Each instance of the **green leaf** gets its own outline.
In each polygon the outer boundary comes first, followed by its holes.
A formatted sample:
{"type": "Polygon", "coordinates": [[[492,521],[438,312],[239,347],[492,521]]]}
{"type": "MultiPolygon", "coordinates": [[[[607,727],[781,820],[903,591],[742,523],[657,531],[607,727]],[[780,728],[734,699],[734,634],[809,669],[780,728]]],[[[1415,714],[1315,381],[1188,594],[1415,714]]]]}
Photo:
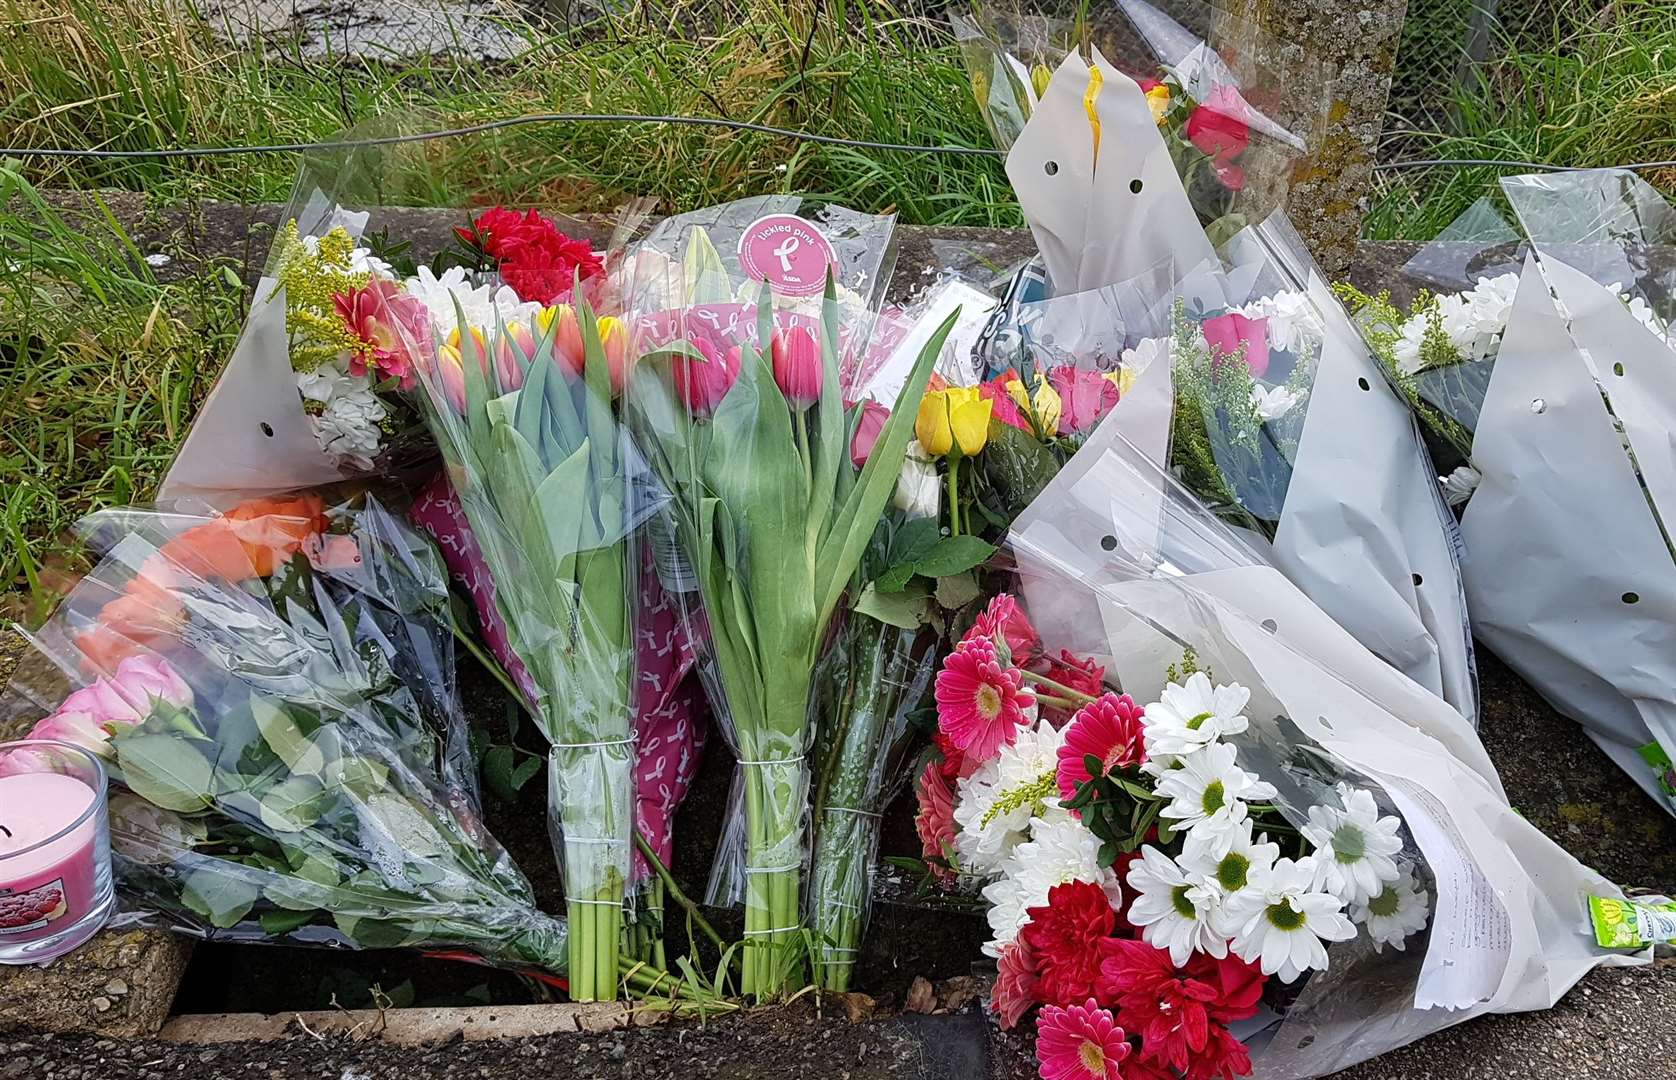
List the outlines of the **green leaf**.
{"type": "Polygon", "coordinates": [[[937,577],[934,593],[937,603],[946,610],[954,611],[981,597],[982,591],[972,573],[968,571],[953,575],[937,577]]]}
{"type": "Polygon", "coordinates": [[[494,745],[485,753],[482,766],[484,777],[496,795],[505,801],[511,802],[534,775],[541,765],[541,758],[529,754],[524,762],[518,762],[518,752],[512,745],[494,745]]]}
{"type": "Polygon", "coordinates": [[[435,825],[424,814],[405,798],[393,793],[377,793],[365,800],[365,807],[392,840],[397,848],[417,859],[431,858],[443,854],[446,845],[435,825]]]}
{"type": "Polygon", "coordinates": [[[901,591],[915,575],[915,566],[911,563],[901,563],[891,567],[879,576],[873,584],[879,593],[896,593],[901,591]]]}
{"type": "Polygon", "coordinates": [[[319,773],[326,763],[325,751],[302,730],[296,720],[284,706],[262,696],[253,694],[250,698],[250,709],[256,725],[267,745],[286,765],[293,773],[306,774],[319,773]]]}
{"type": "Polygon", "coordinates": [[[942,538],[937,518],[911,518],[901,523],[890,538],[889,554],[891,563],[912,564],[930,554],[942,538]]]}
{"type": "Polygon", "coordinates": [[[908,630],[915,630],[927,620],[926,597],[923,592],[905,591],[881,593],[871,583],[864,587],[854,607],[857,613],[868,616],[882,623],[908,630]]]}
{"type": "Polygon", "coordinates": [[[323,790],[320,782],[308,776],[294,776],[264,792],[259,801],[259,815],[264,825],[277,832],[293,833],[302,831],[314,823],[320,815],[323,790]]]}
{"type": "Polygon", "coordinates": [[[264,933],[273,937],[281,937],[310,922],[315,916],[316,908],[290,910],[265,911],[258,917],[264,933]]]}
{"type": "Polygon", "coordinates": [[[205,918],[215,927],[225,929],[236,925],[249,913],[260,894],[258,887],[229,868],[199,868],[188,875],[182,885],[181,901],[184,906],[205,918]]]}
{"type": "Polygon", "coordinates": [[[375,919],[358,917],[334,912],[334,921],[342,933],[361,947],[368,949],[385,949],[405,947],[424,940],[426,932],[414,923],[403,920],[375,919]]]}
{"type": "Polygon", "coordinates": [[[1034,499],[1059,472],[1060,462],[1050,448],[1029,434],[996,420],[991,420],[987,444],[977,459],[991,488],[1002,497],[1007,515],[1016,516],[1034,499]]]}
{"type": "Polygon", "coordinates": [[[210,806],[215,788],[214,766],[187,740],[169,735],[141,734],[116,740],[115,745],[124,782],[135,794],[161,808],[181,813],[194,813],[210,806]]]}
{"type": "Polygon", "coordinates": [[[942,538],[923,556],[914,561],[914,570],[925,577],[942,578],[961,573],[983,564],[995,554],[996,547],[978,537],[964,534],[942,538]]]}
{"type": "Polygon", "coordinates": [[[357,795],[366,797],[388,786],[389,768],[384,763],[353,754],[328,763],[321,773],[321,779],[327,788],[345,788],[357,795]]]}

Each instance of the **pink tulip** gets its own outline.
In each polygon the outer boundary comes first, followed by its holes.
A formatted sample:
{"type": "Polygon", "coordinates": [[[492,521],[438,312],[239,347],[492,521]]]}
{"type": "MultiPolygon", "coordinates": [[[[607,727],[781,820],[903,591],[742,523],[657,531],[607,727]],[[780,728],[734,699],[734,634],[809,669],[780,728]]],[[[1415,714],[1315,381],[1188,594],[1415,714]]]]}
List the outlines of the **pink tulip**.
{"type": "Polygon", "coordinates": [[[740,347],[734,346],[724,351],[709,340],[694,337],[691,347],[702,356],[702,360],[686,355],[679,355],[674,358],[672,368],[673,383],[677,394],[694,417],[710,417],[740,376],[742,355],[740,347]]]}
{"type": "Polygon", "coordinates": [[[1243,343],[1245,363],[1253,376],[1260,377],[1266,373],[1269,363],[1266,318],[1252,319],[1238,313],[1230,313],[1204,321],[1202,331],[1214,361],[1238,355],[1243,343]]]}
{"type": "Polygon", "coordinates": [[[795,326],[773,332],[770,345],[773,372],[776,383],[793,409],[800,412],[818,401],[822,388],[824,371],[820,347],[812,333],[807,328],[795,326]]]}
{"type": "Polygon", "coordinates": [[[1072,434],[1091,429],[1119,402],[1120,394],[1118,386],[1100,372],[1067,364],[1053,369],[1049,373],[1049,384],[1060,397],[1061,407],[1059,430],[1062,434],[1072,434]]]}
{"type": "Polygon", "coordinates": [[[535,354],[535,342],[528,327],[520,323],[509,326],[497,340],[495,350],[495,374],[501,393],[508,393],[521,389],[524,382],[524,366],[535,354]]]}
{"type": "Polygon", "coordinates": [[[890,410],[876,401],[869,399],[861,403],[861,410],[851,448],[851,457],[854,467],[859,469],[864,466],[874,447],[890,414],[890,410]]]}
{"type": "Polygon", "coordinates": [[[149,712],[159,702],[179,708],[189,707],[193,701],[193,694],[189,686],[166,661],[152,656],[141,654],[128,657],[118,665],[114,678],[115,687],[135,708],[149,712]]]}

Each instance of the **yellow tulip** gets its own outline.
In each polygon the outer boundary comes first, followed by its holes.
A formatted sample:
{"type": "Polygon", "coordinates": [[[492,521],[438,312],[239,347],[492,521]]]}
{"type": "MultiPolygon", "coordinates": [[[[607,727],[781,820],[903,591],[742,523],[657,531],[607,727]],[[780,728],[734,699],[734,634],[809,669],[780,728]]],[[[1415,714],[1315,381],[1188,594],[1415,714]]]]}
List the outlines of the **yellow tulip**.
{"type": "Polygon", "coordinates": [[[916,436],[926,452],[933,456],[945,456],[957,447],[962,455],[971,456],[981,452],[986,443],[993,402],[983,398],[977,388],[951,388],[946,390],[928,391],[922,399],[915,423],[916,436]]]}
{"type": "Polygon", "coordinates": [[[1171,99],[1170,91],[1167,85],[1160,83],[1145,91],[1145,95],[1151,112],[1156,124],[1162,127],[1170,107],[1171,99]]]}

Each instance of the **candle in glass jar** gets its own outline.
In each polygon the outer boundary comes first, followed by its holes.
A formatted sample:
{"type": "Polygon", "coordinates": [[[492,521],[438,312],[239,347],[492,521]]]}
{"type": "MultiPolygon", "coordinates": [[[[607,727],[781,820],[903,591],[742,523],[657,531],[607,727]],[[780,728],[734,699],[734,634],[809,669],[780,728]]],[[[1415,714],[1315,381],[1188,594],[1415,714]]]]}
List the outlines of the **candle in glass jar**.
{"type": "Polygon", "coordinates": [[[57,927],[71,925],[88,912],[95,894],[95,854],[99,821],[88,813],[98,795],[78,778],[51,771],[0,776],[0,945],[30,941],[55,933],[57,927]]]}

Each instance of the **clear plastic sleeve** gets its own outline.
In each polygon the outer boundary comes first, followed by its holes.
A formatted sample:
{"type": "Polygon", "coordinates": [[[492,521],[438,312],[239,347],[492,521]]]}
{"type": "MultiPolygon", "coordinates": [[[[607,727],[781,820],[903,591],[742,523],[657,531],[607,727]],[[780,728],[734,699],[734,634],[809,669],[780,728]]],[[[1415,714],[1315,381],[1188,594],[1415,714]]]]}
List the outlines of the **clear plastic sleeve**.
{"type": "Polygon", "coordinates": [[[749,200],[667,220],[633,243],[617,269],[639,355],[628,396],[635,438],[669,496],[668,511],[654,532],[660,576],[686,607],[721,727],[740,765],[733,789],[742,813],[730,814],[711,881],[712,901],[745,898],[744,992],[772,997],[793,980],[791,941],[803,926],[798,912],[810,786],[813,675],[833,617],[893,488],[926,380],[955,315],[925,344],[864,466],[855,468],[849,451],[859,410],[846,408],[840,372],[855,368],[868,349],[876,317],[868,298],[881,289],[888,263],[890,221],[794,200],[749,200]]]}
{"type": "MultiPolygon", "coordinates": [[[[1361,646],[1136,448],[1102,428],[1103,445],[1086,447],[1043,496],[1044,510],[1017,525],[1011,538],[1029,621],[1045,646],[1081,652],[1105,670],[1105,683],[1144,707],[1149,753],[1170,755],[1169,737],[1201,738],[1185,713],[1173,737],[1171,695],[1193,680],[1248,691],[1237,708],[1220,699],[1195,720],[1228,725],[1216,738],[1238,763],[1216,783],[1217,801],[1249,781],[1273,790],[1248,797],[1263,847],[1276,840],[1285,856],[1261,878],[1218,877],[1205,911],[1243,911],[1240,893],[1258,879],[1274,912],[1300,911],[1283,894],[1315,890],[1312,920],[1330,909],[1344,920],[1323,919],[1314,960],[1253,946],[1256,923],[1211,920],[1218,941],[1269,978],[1234,1031],[1258,1076],[1301,1080],[1338,1071],[1476,1015],[1547,1008],[1593,967],[1646,962],[1647,956],[1598,948],[1590,937],[1587,896],[1621,896],[1619,889],[1580,864],[1511,809],[1472,727],[1453,709],[1400,676],[1361,646]],[[1327,874],[1295,889],[1282,882],[1327,858],[1349,868],[1371,847],[1321,855],[1339,836],[1352,797],[1364,801],[1364,826],[1381,819],[1390,863],[1359,888],[1327,874]]],[[[1037,819],[1007,841],[1018,854],[985,891],[1003,974],[999,1003],[1020,992],[1007,942],[1032,918],[1040,879],[1090,881],[1122,906],[1117,936],[1140,935],[1161,950],[1146,903],[1166,862],[1188,891],[1207,848],[1184,852],[1182,825],[1139,841],[1148,865],[1065,845],[1063,833],[1092,829],[1087,801],[1077,825],[1047,795],[1037,819]]],[[[1008,828],[1010,763],[1043,752],[1034,742],[1064,743],[1086,754],[1058,753],[1058,796],[1066,791],[1067,762],[1085,761],[1084,772],[1111,769],[1136,786],[1191,786],[1196,750],[1176,745],[1175,765],[1135,764],[1135,748],[1079,740],[1111,738],[1078,716],[1068,729],[1001,752],[999,771],[960,781],[958,800],[993,797],[999,810],[981,819],[955,806],[958,828],[1008,828]]],[[[1235,837],[1236,860],[1274,861],[1235,837]]],[[[1205,842],[1193,825],[1184,843],[1205,842]]],[[[1235,866],[1216,854],[1217,873],[1235,866]]]]}
{"type": "MultiPolygon", "coordinates": [[[[79,742],[104,755],[123,790],[111,799],[112,834],[121,888],[136,912],[132,917],[198,936],[360,948],[465,948],[492,962],[566,971],[566,926],[536,910],[528,882],[439,775],[437,761],[410,746],[413,718],[399,713],[393,672],[368,649],[351,665],[325,626],[344,603],[322,607],[286,600],[284,617],[259,579],[272,577],[272,559],[302,551],[302,535],[247,544],[199,529],[155,543],[137,529],[117,540],[32,641],[76,690],[35,730],[79,742]]],[[[42,688],[33,697],[54,700],[57,688],[42,688]]],[[[0,768],[29,768],[29,762],[8,759],[0,768]]]]}
{"type": "Polygon", "coordinates": [[[868,920],[882,814],[907,778],[912,716],[927,703],[939,635],[929,626],[910,631],[852,611],[838,634],[838,640],[816,669],[817,732],[815,747],[818,781],[814,802],[812,857],[807,906],[814,941],[817,982],[825,989],[847,991],[868,920]]]}
{"type": "Polygon", "coordinates": [[[616,400],[627,378],[628,332],[619,318],[597,314],[578,287],[570,304],[544,305],[523,300],[502,282],[467,278],[409,290],[385,300],[408,365],[415,374],[428,424],[495,585],[495,597],[511,644],[539,695],[529,704],[549,743],[550,826],[563,871],[571,926],[571,991],[578,1000],[609,998],[615,994],[622,911],[632,861],[635,667],[634,620],[638,561],[632,537],[641,519],[655,509],[641,483],[641,459],[616,419],[616,400]]]}

